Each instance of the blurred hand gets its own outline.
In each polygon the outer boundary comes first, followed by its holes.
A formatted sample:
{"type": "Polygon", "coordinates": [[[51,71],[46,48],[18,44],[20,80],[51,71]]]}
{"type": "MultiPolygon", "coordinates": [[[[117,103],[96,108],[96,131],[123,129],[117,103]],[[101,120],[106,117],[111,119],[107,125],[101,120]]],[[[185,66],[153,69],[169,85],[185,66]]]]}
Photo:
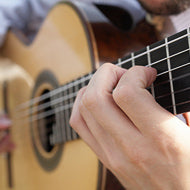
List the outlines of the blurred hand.
{"type": "Polygon", "coordinates": [[[14,149],[14,145],[10,137],[11,136],[7,134],[6,131],[11,125],[11,121],[5,116],[1,116],[0,119],[0,153],[9,152],[14,149]]]}

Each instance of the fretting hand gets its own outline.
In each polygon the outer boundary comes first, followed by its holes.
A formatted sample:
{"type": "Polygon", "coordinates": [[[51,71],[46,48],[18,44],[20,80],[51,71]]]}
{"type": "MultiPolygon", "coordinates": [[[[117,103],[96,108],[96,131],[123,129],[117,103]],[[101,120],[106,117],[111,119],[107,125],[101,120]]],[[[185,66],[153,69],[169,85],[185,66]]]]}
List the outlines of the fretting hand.
{"type": "Polygon", "coordinates": [[[176,117],[157,104],[152,96],[146,89],[156,79],[156,71],[152,68],[141,67],[139,66],[126,70],[110,64],[105,64],[95,74],[87,87],[80,90],[75,102],[70,122],[71,125],[94,151],[107,168],[113,172],[127,189],[139,189],[143,190],[156,189],[165,189],[169,190],[177,189],[181,190],[190,189],[190,128],[176,117]]]}

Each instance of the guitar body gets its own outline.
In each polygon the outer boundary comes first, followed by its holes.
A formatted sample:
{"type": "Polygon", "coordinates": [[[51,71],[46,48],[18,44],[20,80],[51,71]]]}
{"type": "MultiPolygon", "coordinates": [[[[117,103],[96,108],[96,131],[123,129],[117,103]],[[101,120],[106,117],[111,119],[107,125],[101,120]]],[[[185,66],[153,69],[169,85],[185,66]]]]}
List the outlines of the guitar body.
{"type": "MultiPolygon", "coordinates": [[[[120,30],[111,24],[94,6],[80,3],[60,3],[54,7],[47,17],[40,30],[31,44],[26,45],[11,32],[8,34],[6,42],[1,51],[0,66],[0,104],[2,109],[7,106],[9,115],[13,123],[10,133],[16,145],[16,149],[11,154],[11,170],[8,171],[6,155],[0,155],[0,189],[5,190],[13,189],[16,190],[50,190],[55,189],[60,190],[64,189],[69,190],[84,190],[107,189],[112,190],[123,189],[119,184],[110,178],[111,174],[107,175],[112,183],[106,182],[106,175],[104,167],[100,164],[96,156],[82,140],[76,140],[53,146],[53,147],[43,143],[43,139],[40,135],[39,126],[43,126],[43,121],[32,121],[29,114],[24,117],[17,109],[19,105],[41,95],[97,68],[105,61],[113,61],[125,55],[129,52],[140,48],[155,41],[157,37],[147,40],[150,35],[154,33],[151,26],[147,26],[145,37],[141,32],[133,41],[138,43],[132,44],[132,37],[138,34],[137,28],[133,33],[128,33],[120,30]],[[97,15],[96,20],[92,19],[91,12],[97,15]]],[[[29,113],[32,108],[29,106],[25,112],[29,113]]],[[[139,31],[145,25],[141,24],[139,31]]]]}

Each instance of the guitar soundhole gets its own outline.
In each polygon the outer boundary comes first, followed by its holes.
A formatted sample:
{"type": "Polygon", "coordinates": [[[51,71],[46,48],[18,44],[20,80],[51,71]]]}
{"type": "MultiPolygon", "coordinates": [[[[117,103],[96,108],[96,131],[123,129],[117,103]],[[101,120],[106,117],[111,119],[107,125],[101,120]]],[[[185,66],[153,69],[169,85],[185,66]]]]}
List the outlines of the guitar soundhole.
{"type": "Polygon", "coordinates": [[[37,78],[32,94],[32,99],[41,97],[41,100],[33,104],[30,111],[31,113],[30,117],[31,123],[31,137],[36,158],[43,169],[47,171],[51,171],[55,169],[58,165],[63,152],[63,148],[64,144],[59,143],[59,144],[54,142],[55,138],[56,126],[57,122],[56,118],[57,116],[55,112],[55,107],[52,102],[52,98],[49,93],[51,90],[59,87],[59,84],[56,78],[51,71],[43,70],[37,78]]]}
{"type": "MultiPolygon", "coordinates": [[[[56,121],[55,120],[55,114],[53,112],[53,108],[51,107],[50,102],[51,102],[49,97],[42,101],[41,101],[38,107],[39,108],[43,107],[45,105],[49,105],[43,109],[42,109],[39,111],[38,112],[39,115],[42,115],[42,119],[38,120],[38,129],[41,145],[42,143],[42,146],[46,152],[51,152],[54,146],[52,145],[51,140],[50,140],[53,133],[53,126],[54,126],[56,121]],[[50,116],[45,116],[45,113],[52,113],[54,114],[48,115],[50,116]],[[44,118],[43,116],[44,114],[44,118]]],[[[50,90],[46,90],[41,94],[43,95],[48,93],[49,91],[50,90]]]]}

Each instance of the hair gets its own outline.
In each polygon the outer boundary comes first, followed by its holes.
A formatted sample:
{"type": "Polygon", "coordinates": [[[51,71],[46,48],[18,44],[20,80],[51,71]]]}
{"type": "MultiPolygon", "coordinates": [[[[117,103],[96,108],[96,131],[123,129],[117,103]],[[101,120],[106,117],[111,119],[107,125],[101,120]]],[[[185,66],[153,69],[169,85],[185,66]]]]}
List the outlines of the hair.
{"type": "Polygon", "coordinates": [[[156,14],[168,15],[171,14],[177,14],[185,10],[189,7],[190,7],[190,0],[166,0],[163,2],[158,3],[157,5],[153,5],[146,2],[146,0],[139,0],[141,4],[148,12],[156,14]]]}

